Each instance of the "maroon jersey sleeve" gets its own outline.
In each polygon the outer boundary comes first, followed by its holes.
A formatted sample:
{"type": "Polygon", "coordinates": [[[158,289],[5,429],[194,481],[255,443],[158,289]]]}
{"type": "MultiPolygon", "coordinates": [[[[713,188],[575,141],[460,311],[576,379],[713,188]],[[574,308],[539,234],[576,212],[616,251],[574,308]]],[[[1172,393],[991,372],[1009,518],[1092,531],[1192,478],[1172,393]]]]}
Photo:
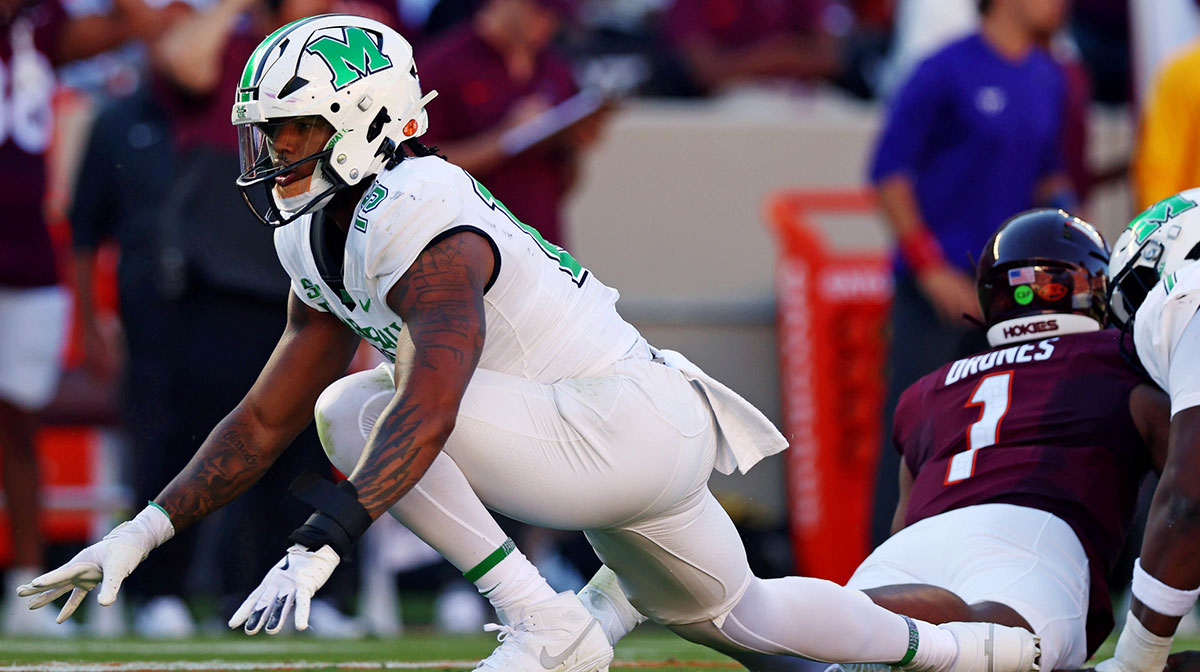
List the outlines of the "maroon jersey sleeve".
{"type": "Polygon", "coordinates": [[[896,415],[895,440],[915,478],[905,518],[907,525],[946,511],[984,503],[1006,503],[1048,511],[1071,525],[1088,554],[1092,577],[1089,644],[1098,645],[1112,625],[1105,580],[1122,547],[1134,511],[1139,483],[1151,466],[1149,454],[1129,413],[1129,393],[1147,378],[1125,362],[1115,330],[1065,336],[993,350],[943,366],[906,391],[896,415]]]}
{"type": "Polygon", "coordinates": [[[38,50],[47,56],[52,63],[59,66],[58,53],[58,45],[68,20],[67,12],[58,0],[43,0],[36,9],[40,14],[34,16],[35,24],[34,40],[38,50]]]}
{"type": "Polygon", "coordinates": [[[67,15],[58,0],[44,0],[24,7],[8,25],[0,26],[0,206],[5,214],[0,220],[0,286],[28,287],[50,285],[57,282],[53,247],[43,219],[42,204],[47,184],[47,170],[44,157],[52,139],[53,123],[52,100],[56,85],[53,68],[67,15]]]}
{"type": "Polygon", "coordinates": [[[711,43],[722,48],[744,48],[780,35],[813,33],[819,27],[821,16],[829,4],[827,0],[675,0],[664,17],[664,31],[670,41],[678,47],[697,42],[711,43]]]}

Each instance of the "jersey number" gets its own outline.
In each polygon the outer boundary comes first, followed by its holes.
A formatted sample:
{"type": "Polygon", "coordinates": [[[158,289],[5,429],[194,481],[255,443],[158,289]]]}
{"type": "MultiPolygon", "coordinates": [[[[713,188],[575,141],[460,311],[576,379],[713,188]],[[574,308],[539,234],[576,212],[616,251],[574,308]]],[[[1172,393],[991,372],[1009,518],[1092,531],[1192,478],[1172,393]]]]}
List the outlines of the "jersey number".
{"type": "Polygon", "coordinates": [[[946,485],[962,481],[973,475],[976,454],[979,450],[993,445],[997,442],[999,427],[1008,410],[1011,400],[1011,387],[1013,372],[1009,371],[989,375],[981,379],[965,407],[982,406],[979,419],[968,427],[967,438],[967,450],[954,455],[949,463],[945,480],[946,485]]]}
{"type": "Polygon", "coordinates": [[[0,60],[0,146],[11,137],[17,147],[30,154],[41,154],[48,146],[51,138],[52,98],[54,87],[54,73],[49,61],[33,47],[32,27],[22,22],[13,26],[13,54],[10,64],[0,60]]]}
{"type": "Polygon", "coordinates": [[[502,213],[519,228],[532,238],[549,258],[558,263],[560,270],[568,274],[576,285],[581,287],[588,275],[588,271],[564,249],[545,240],[537,230],[525,224],[518,219],[477,180],[468,174],[472,181],[476,192],[489,208],[502,213]]]}

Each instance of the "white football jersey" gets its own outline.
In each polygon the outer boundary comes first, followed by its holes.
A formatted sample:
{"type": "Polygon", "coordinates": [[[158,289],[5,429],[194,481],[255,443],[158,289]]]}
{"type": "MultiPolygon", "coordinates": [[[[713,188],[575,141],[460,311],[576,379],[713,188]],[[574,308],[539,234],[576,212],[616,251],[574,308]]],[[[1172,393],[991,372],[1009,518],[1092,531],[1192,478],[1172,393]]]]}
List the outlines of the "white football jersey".
{"type": "Polygon", "coordinates": [[[619,292],[602,284],[566,251],[544,240],[534,229],[522,223],[462,168],[435,157],[406,159],[397,166],[380,174],[358,205],[347,234],[341,276],[345,288],[336,288],[338,260],[329,258],[322,231],[333,223],[317,223],[309,215],[276,230],[275,243],[280,260],[291,278],[293,292],[310,307],[332,313],[393,361],[403,322],[387,305],[386,295],[424,249],[441,238],[463,230],[479,233],[490,241],[497,255],[495,270],[484,295],[486,336],[479,367],[547,383],[598,374],[632,351],[642,340],[637,330],[619,316],[615,308],[619,292]]]}
{"type": "Polygon", "coordinates": [[[1140,361],[1157,384],[1170,395],[1172,415],[1190,407],[1200,405],[1200,319],[1197,312],[1200,307],[1200,262],[1192,262],[1160,280],[1150,292],[1136,313],[1134,324],[1134,342],[1140,361]]]}

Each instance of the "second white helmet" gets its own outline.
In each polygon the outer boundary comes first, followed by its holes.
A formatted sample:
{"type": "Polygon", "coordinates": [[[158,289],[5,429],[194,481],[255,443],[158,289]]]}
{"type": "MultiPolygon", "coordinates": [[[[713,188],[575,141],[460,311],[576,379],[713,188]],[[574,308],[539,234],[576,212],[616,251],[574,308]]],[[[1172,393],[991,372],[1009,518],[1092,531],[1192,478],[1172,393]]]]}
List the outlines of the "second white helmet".
{"type": "Polygon", "coordinates": [[[1138,215],[1118,237],[1109,263],[1110,313],[1112,319],[1120,325],[1128,324],[1149,292],[1160,279],[1173,273],[1186,263],[1200,258],[1200,188],[1194,188],[1169,197],[1154,204],[1138,215]]]}

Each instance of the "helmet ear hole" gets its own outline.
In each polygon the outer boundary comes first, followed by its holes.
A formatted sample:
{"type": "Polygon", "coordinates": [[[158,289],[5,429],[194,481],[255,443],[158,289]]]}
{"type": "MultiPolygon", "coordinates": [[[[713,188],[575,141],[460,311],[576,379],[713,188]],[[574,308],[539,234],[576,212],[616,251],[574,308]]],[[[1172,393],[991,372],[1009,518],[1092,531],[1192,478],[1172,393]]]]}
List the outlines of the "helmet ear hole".
{"type": "Polygon", "coordinates": [[[1120,288],[1124,298],[1129,307],[1138,308],[1145,299],[1151,289],[1158,281],[1158,274],[1149,267],[1139,266],[1132,269],[1128,275],[1122,282],[1120,288]]]}
{"type": "Polygon", "coordinates": [[[1196,242],[1198,243],[1184,256],[1185,259],[1192,260],[1200,259],[1200,242],[1196,242]]]}
{"type": "Polygon", "coordinates": [[[390,117],[387,113],[386,107],[379,110],[379,112],[369,126],[366,133],[366,139],[368,143],[374,141],[380,135],[385,124],[391,121],[390,117]]]}
{"type": "Polygon", "coordinates": [[[338,102],[334,102],[330,105],[330,109],[331,113],[338,113],[340,110],[340,105],[338,102]]]}

